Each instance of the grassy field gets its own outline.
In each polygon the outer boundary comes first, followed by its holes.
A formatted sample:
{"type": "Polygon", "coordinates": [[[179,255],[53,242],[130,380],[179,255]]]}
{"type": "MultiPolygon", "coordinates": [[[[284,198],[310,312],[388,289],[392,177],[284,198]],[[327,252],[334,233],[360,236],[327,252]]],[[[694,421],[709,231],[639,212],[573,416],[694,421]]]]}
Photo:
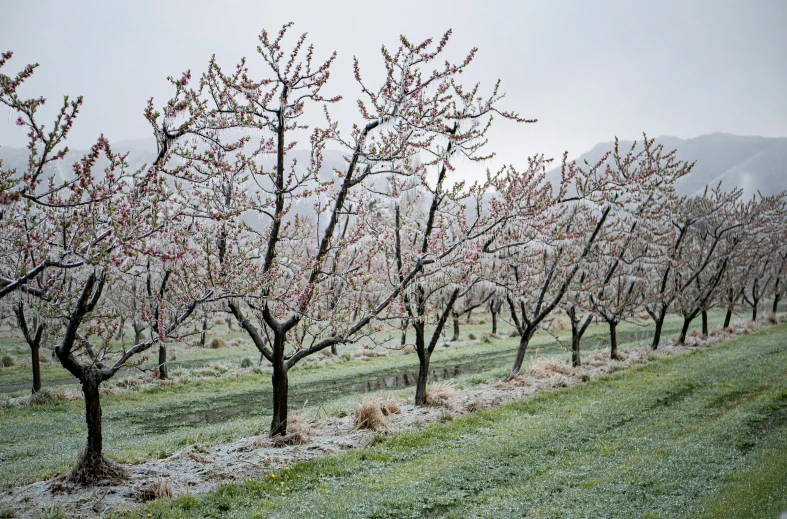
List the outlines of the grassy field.
{"type": "Polygon", "coordinates": [[[371,447],[294,466],[275,475],[263,474],[242,484],[226,485],[209,494],[154,502],[132,516],[166,518],[209,517],[345,517],[404,518],[408,517],[652,518],[776,518],[787,509],[787,324],[730,340],[707,350],[651,362],[572,388],[541,392],[537,396],[412,432],[378,438],[371,447]]]}
{"type": "MultiPolygon", "coordinates": [[[[268,428],[271,399],[269,374],[239,367],[244,358],[254,358],[254,350],[248,346],[238,345],[230,347],[179,352],[170,369],[173,377],[183,365],[202,365],[210,375],[186,384],[163,386],[102,396],[105,452],[111,458],[128,464],[168,456],[186,445],[211,445],[261,433],[268,428]]],[[[25,407],[0,405],[0,482],[17,484],[50,477],[71,467],[86,438],[83,401],[60,401],[41,406],[25,407]]],[[[412,398],[413,390],[402,375],[417,373],[416,355],[395,354],[376,358],[341,360],[323,366],[310,361],[292,370],[290,378],[290,412],[311,420],[319,413],[340,416],[349,412],[371,392],[382,390],[393,396],[412,398]]],[[[451,377],[460,388],[500,379],[510,370],[517,342],[516,338],[472,342],[435,351],[432,364],[438,376],[451,377]]],[[[537,335],[529,351],[528,362],[537,356],[555,356],[568,360],[569,354],[547,334],[537,335]]],[[[629,344],[649,340],[650,330],[622,324],[618,333],[620,343],[629,344]]],[[[598,326],[587,331],[584,349],[605,348],[608,337],[606,327],[598,326]]],[[[9,379],[18,380],[26,366],[0,369],[0,387],[9,379]]],[[[463,336],[474,334],[480,337],[489,325],[477,324],[462,327],[463,336]]],[[[675,318],[666,324],[665,332],[674,335],[681,324],[675,318]]],[[[711,325],[718,325],[722,315],[712,314],[711,325]]],[[[13,396],[30,394],[26,388],[6,395],[13,396]]],[[[349,359],[351,348],[341,352],[349,359]]],[[[77,390],[79,386],[60,386],[77,390]]]]}

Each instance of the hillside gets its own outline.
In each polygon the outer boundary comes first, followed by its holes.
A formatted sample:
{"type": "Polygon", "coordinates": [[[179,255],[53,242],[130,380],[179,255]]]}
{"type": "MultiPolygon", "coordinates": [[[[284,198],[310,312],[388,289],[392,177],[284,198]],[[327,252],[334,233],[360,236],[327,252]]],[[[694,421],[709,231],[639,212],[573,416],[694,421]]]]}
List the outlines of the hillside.
{"type": "MultiPolygon", "coordinates": [[[[698,194],[707,184],[714,185],[722,180],[722,187],[741,186],[744,190],[744,196],[748,197],[759,191],[765,195],[774,194],[787,190],[787,138],[771,138],[714,133],[690,139],[684,139],[668,136],[657,137],[656,142],[663,144],[666,150],[676,150],[677,159],[697,162],[691,174],[680,181],[677,186],[678,192],[685,195],[698,194]]],[[[612,149],[614,142],[605,142],[597,145],[577,159],[578,163],[584,160],[593,163],[600,159],[604,153],[612,149]]],[[[629,141],[621,141],[621,150],[627,150],[633,143],[629,141]]]]}

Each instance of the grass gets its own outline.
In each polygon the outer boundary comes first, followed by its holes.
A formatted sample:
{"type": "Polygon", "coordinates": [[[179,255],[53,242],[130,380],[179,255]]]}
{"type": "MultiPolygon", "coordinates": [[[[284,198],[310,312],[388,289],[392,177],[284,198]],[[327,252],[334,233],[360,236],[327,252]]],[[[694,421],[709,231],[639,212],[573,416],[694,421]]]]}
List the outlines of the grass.
{"type": "MultiPolygon", "coordinates": [[[[102,397],[105,453],[114,461],[132,463],[169,456],[184,446],[196,444],[207,446],[261,433],[267,429],[270,417],[270,379],[267,373],[257,374],[249,370],[239,373],[216,373],[215,377],[183,385],[159,386],[102,397]]],[[[86,437],[83,402],[58,401],[50,404],[25,408],[0,405],[0,483],[40,480],[64,472],[73,466],[86,437]]],[[[416,355],[392,355],[331,363],[325,366],[309,363],[301,364],[290,372],[290,409],[309,420],[319,412],[335,415],[351,413],[369,393],[383,390],[400,397],[413,398],[413,388],[400,386],[414,381],[418,361],[416,355]]],[[[510,368],[518,340],[509,338],[440,348],[433,356],[432,365],[440,378],[453,378],[458,388],[503,378],[510,368]]],[[[172,373],[178,365],[191,366],[219,363],[239,365],[254,351],[250,346],[236,345],[214,350],[209,348],[172,352],[178,357],[169,368],[172,373]]],[[[535,337],[529,350],[528,362],[539,356],[568,358],[567,352],[546,333],[535,337]]],[[[606,347],[607,326],[597,326],[587,331],[585,348],[606,347]]],[[[650,331],[629,325],[621,325],[618,335],[621,341],[631,343],[638,339],[648,340],[650,331]]],[[[9,379],[18,380],[23,374],[29,378],[29,366],[0,369],[0,387],[9,379]]],[[[42,376],[62,377],[65,371],[51,361],[42,376]]],[[[462,333],[482,334],[489,326],[463,326],[462,333]]],[[[665,325],[665,333],[676,333],[681,322],[675,318],[665,325]]],[[[14,348],[20,358],[27,353],[26,345],[17,338],[14,348]]],[[[227,343],[233,343],[241,334],[227,334],[227,343]]],[[[711,325],[720,323],[721,315],[712,314],[711,325]]],[[[340,354],[354,351],[358,346],[340,348],[340,354]]],[[[28,388],[9,395],[29,395],[28,388]]],[[[10,349],[7,337],[0,347],[10,349]]]]}
{"type": "Polygon", "coordinates": [[[648,363],[575,387],[540,393],[535,397],[408,433],[378,437],[371,447],[297,465],[286,471],[220,487],[209,494],[157,501],[130,515],[163,518],[208,517],[363,517],[386,518],[421,517],[518,517],[541,518],[615,517],[674,518],[778,517],[787,507],[787,324],[731,340],[711,349],[648,363]]]}

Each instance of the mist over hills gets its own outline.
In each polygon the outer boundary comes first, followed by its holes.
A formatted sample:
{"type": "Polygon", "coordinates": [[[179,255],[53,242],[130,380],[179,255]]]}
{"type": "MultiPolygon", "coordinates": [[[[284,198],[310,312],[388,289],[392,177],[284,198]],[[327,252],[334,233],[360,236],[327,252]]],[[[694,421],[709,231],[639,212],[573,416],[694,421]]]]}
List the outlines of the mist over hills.
{"type": "MultiPolygon", "coordinates": [[[[664,145],[665,151],[676,150],[677,159],[689,162],[697,161],[691,173],[676,183],[677,192],[682,195],[700,195],[707,185],[715,186],[720,180],[724,189],[740,187],[744,190],[744,197],[750,197],[759,191],[764,195],[771,195],[787,190],[787,138],[768,138],[756,136],[739,136],[721,133],[713,133],[689,139],[666,136],[656,138],[656,143],[664,145]]],[[[613,149],[614,142],[599,143],[577,159],[578,164],[585,160],[592,164],[599,160],[604,153],[613,149]]],[[[631,147],[633,141],[620,140],[620,149],[623,154],[631,147]]]]}
{"type": "MultiPolygon", "coordinates": [[[[685,195],[699,195],[706,185],[714,185],[721,180],[723,188],[730,189],[737,186],[743,188],[745,197],[749,197],[760,191],[764,196],[787,190],[787,138],[770,138],[755,136],[741,136],[719,133],[714,133],[688,139],[667,136],[657,137],[656,142],[664,145],[666,151],[675,149],[677,158],[686,161],[697,161],[691,175],[680,180],[676,186],[679,193],[685,195]]],[[[156,155],[156,146],[152,138],[113,142],[113,150],[117,152],[129,152],[129,164],[132,170],[153,162],[156,155]]],[[[1,146],[0,157],[4,168],[15,168],[21,172],[27,165],[27,149],[1,146]]],[[[69,152],[64,160],[47,168],[46,174],[64,180],[71,177],[71,164],[83,156],[88,150],[75,150],[69,152]]],[[[342,152],[326,149],[321,177],[325,179],[333,176],[333,168],[343,168],[345,164],[342,152]]],[[[592,164],[613,148],[614,142],[603,142],[577,158],[577,162],[587,161],[592,164]]],[[[308,164],[309,156],[307,150],[292,150],[287,159],[297,159],[299,164],[308,164]]],[[[302,200],[295,212],[302,212],[312,205],[302,200]]],[[[633,141],[620,140],[620,145],[623,152],[628,150],[633,141]]],[[[560,173],[554,169],[548,176],[555,177],[560,173]]],[[[270,161],[272,167],[273,158],[265,158],[264,162],[270,161]]],[[[99,163],[97,167],[102,168],[107,164],[99,163]]]]}

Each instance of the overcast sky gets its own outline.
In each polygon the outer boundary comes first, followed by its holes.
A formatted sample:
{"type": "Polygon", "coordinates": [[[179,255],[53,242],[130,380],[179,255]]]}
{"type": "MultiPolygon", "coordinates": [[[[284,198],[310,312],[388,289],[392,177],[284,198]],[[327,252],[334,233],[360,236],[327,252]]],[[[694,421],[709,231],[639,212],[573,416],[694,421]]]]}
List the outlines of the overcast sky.
{"type": "MultiPolygon", "coordinates": [[[[416,1],[336,0],[320,2],[276,1],[139,1],[116,2],[0,0],[0,51],[13,50],[16,56],[3,72],[8,74],[33,61],[41,64],[24,94],[49,97],[53,105],[62,94],[85,95],[85,106],[70,137],[71,147],[87,147],[102,132],[112,141],[142,138],[151,134],[141,113],[148,97],[155,97],[160,107],[172,94],[165,77],[190,69],[198,76],[214,52],[224,68],[230,68],[244,55],[255,65],[261,64],[255,50],[261,28],[274,32],[285,22],[295,21],[295,33],[308,32],[319,56],[327,57],[334,48],[339,56],[326,92],[345,95],[343,105],[332,110],[336,118],[349,124],[359,119],[353,102],[357,93],[352,77],[352,57],[356,54],[370,79],[380,72],[380,45],[396,46],[401,33],[414,40],[440,36],[449,27],[455,32],[449,49],[457,59],[473,46],[480,48],[466,81],[479,80],[490,88],[499,77],[507,97],[502,106],[540,121],[534,125],[498,124],[492,145],[500,161],[524,165],[524,157],[540,151],[556,158],[566,149],[575,157],[602,141],[637,138],[645,130],[650,136],[671,135],[686,138],[712,132],[787,137],[787,0],[574,1],[416,1]]],[[[23,146],[23,137],[11,120],[0,118],[0,145],[23,146]]]]}

